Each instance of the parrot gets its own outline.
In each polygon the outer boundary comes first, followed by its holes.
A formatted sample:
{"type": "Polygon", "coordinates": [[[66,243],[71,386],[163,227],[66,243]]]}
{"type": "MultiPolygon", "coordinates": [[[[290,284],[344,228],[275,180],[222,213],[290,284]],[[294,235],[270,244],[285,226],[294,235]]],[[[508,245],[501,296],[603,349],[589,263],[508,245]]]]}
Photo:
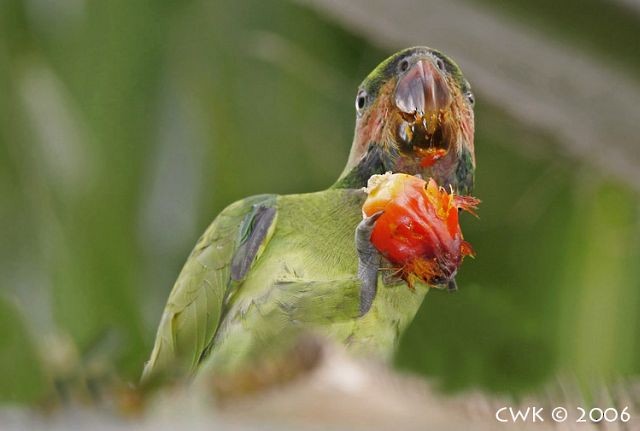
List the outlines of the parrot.
{"type": "Polygon", "coordinates": [[[371,176],[397,172],[433,179],[441,186],[458,194],[467,194],[473,189],[475,168],[474,133],[474,97],[469,83],[456,63],[440,51],[420,46],[401,50],[380,63],[358,87],[355,100],[355,131],[346,166],[333,185],[323,191],[286,195],[264,194],[246,198],[231,204],[220,212],[197,242],[187,259],[170,293],[158,327],[154,345],[142,373],[142,381],[163,377],[195,377],[204,372],[224,373],[255,360],[265,347],[283,345],[301,331],[312,331],[344,347],[350,353],[389,362],[401,335],[413,319],[429,289],[435,287],[419,281],[409,288],[404,280],[397,276],[371,242],[371,234],[381,212],[363,217],[362,207],[367,197],[364,188],[371,176]]]}

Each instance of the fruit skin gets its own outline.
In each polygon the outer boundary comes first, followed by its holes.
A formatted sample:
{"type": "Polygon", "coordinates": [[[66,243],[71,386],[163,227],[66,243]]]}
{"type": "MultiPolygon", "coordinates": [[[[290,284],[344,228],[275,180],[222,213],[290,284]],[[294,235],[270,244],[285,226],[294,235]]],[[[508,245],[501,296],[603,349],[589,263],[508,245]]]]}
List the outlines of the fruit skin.
{"type": "Polygon", "coordinates": [[[364,215],[369,216],[380,211],[384,211],[376,223],[371,236],[371,241],[381,254],[393,264],[398,266],[401,275],[411,287],[417,278],[432,286],[446,285],[455,275],[465,256],[473,256],[471,245],[465,241],[459,224],[459,208],[475,215],[475,210],[479,202],[476,198],[449,193],[431,178],[427,181],[411,175],[386,173],[388,174],[371,176],[367,190],[368,197],[363,206],[364,215]]]}

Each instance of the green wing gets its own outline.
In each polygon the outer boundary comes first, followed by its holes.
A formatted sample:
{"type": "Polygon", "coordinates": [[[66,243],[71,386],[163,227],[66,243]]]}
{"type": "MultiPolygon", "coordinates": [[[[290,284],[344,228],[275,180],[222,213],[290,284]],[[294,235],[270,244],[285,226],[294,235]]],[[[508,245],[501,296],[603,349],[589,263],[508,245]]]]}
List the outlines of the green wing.
{"type": "Polygon", "coordinates": [[[170,294],[161,319],[152,353],[144,368],[142,380],[146,382],[152,375],[192,373],[210,346],[221,319],[225,311],[225,304],[236,286],[243,279],[270,239],[276,223],[275,195],[259,195],[239,201],[225,208],[212,223],[199,240],[184,266],[170,294]]]}

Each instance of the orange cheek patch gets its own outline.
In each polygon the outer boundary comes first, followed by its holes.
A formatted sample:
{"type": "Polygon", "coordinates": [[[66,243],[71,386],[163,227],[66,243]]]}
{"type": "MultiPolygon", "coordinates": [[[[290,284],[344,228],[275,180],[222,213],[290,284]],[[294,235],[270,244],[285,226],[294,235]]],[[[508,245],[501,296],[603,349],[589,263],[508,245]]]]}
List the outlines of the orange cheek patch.
{"type": "Polygon", "coordinates": [[[465,256],[474,254],[470,244],[464,241],[458,218],[458,208],[473,213],[479,203],[477,199],[467,196],[458,196],[449,193],[430,178],[428,182],[410,175],[388,173],[384,175],[375,175],[371,177],[367,190],[368,196],[363,206],[363,213],[368,216],[380,211],[385,211],[376,222],[371,237],[371,241],[381,254],[400,269],[402,277],[412,285],[416,278],[430,285],[446,284],[455,274],[465,256]]]}

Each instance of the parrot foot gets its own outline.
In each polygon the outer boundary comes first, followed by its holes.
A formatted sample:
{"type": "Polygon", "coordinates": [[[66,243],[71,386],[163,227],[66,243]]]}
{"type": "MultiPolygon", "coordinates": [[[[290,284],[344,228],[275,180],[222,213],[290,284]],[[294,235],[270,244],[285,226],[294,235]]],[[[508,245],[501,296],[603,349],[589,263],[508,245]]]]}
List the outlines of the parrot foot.
{"type": "Polygon", "coordinates": [[[359,257],[358,272],[358,276],[362,283],[360,295],[360,312],[361,316],[365,315],[371,307],[377,291],[378,272],[381,260],[381,255],[371,242],[371,234],[375,225],[376,220],[383,214],[383,210],[364,218],[358,225],[355,235],[356,249],[359,257]]]}

